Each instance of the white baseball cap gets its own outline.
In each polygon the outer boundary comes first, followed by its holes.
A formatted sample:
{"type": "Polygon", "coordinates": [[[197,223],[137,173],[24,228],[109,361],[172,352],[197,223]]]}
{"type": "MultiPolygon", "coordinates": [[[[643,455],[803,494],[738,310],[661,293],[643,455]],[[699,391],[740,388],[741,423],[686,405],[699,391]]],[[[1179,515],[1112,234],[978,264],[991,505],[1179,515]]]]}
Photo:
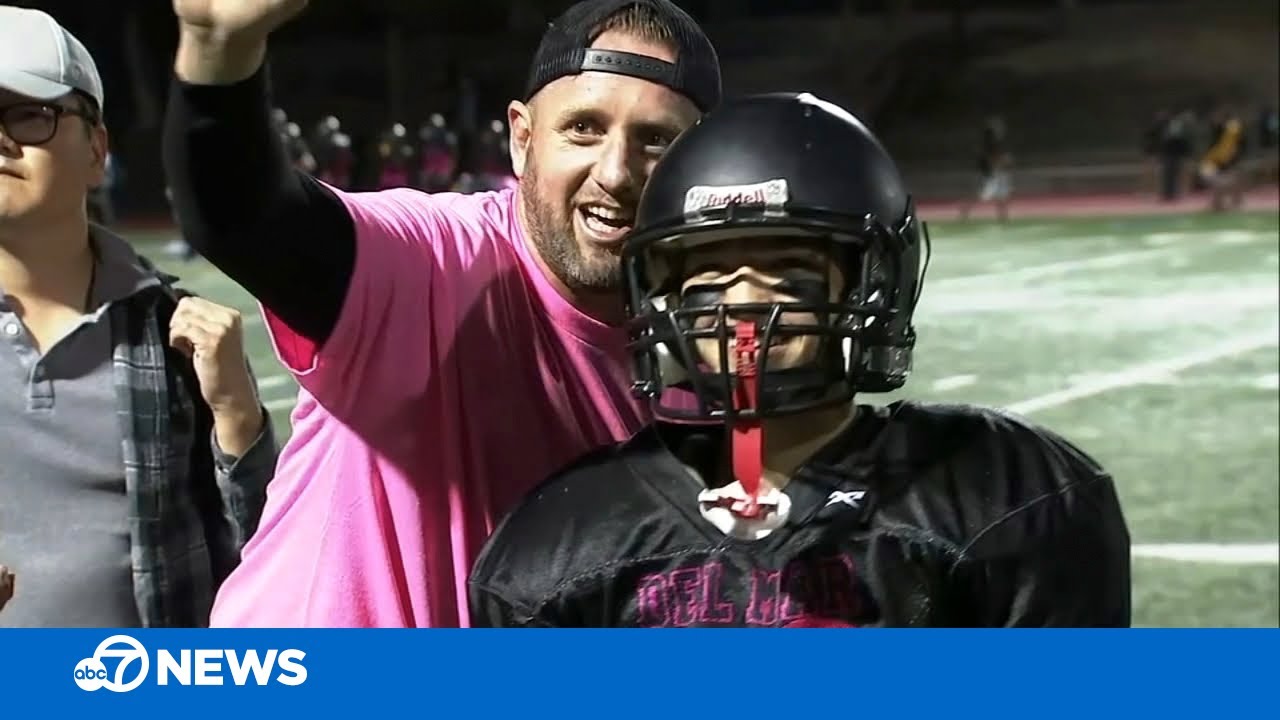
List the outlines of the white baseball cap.
{"type": "Polygon", "coordinates": [[[92,56],[79,40],[44,12],[0,4],[0,88],[39,100],[51,100],[61,97],[74,90],[94,98],[100,111],[105,103],[101,79],[92,56]]]}

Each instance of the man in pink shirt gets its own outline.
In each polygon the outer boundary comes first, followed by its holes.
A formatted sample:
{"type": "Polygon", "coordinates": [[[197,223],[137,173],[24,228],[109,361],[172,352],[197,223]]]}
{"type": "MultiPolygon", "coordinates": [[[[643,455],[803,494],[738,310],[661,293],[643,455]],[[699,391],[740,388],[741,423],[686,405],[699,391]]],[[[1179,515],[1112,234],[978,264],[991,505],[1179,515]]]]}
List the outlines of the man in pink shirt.
{"type": "Polygon", "coordinates": [[[267,35],[307,4],[301,0],[173,0],[182,28],[165,134],[165,160],[184,234],[196,249],[259,298],[280,358],[302,384],[291,439],[283,452],[260,527],[216,600],[212,624],[226,626],[467,626],[466,574],[496,522],[535,484],[588,449],[630,436],[648,419],[629,391],[617,256],[648,174],[669,143],[720,100],[720,74],[714,49],[692,19],[667,0],[587,0],[572,7],[545,33],[523,99],[509,105],[512,156],[519,189],[470,195],[430,194],[404,189],[352,195],[324,185],[289,167],[269,124],[269,101],[264,60],[267,35]]]}

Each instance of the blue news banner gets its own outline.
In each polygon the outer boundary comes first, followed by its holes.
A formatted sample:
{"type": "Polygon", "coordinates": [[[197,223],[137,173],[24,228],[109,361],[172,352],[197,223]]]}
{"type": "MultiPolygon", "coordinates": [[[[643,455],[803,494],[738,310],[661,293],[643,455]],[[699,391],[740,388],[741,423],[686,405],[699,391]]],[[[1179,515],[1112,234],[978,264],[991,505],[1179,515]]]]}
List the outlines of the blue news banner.
{"type": "Polygon", "coordinates": [[[59,718],[253,718],[275,711],[324,718],[386,709],[420,718],[525,718],[546,710],[553,718],[643,718],[650,720],[692,716],[795,719],[940,717],[1081,718],[1278,717],[1280,630],[1226,631],[1133,630],[977,631],[806,630],[785,632],[720,630],[622,631],[342,630],[286,631],[163,630],[151,631],[0,630],[0,720],[59,718]]]}

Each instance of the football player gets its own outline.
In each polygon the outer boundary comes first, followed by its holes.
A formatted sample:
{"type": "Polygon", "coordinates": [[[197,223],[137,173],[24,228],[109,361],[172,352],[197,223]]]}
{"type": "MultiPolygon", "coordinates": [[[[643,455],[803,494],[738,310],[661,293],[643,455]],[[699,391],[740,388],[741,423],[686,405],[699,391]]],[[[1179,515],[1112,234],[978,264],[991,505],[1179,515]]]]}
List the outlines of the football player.
{"type": "Polygon", "coordinates": [[[636,390],[650,399],[657,422],[628,441],[592,453],[538,487],[499,526],[476,563],[470,582],[472,617],[476,626],[812,627],[901,626],[1127,626],[1130,621],[1130,541],[1112,480],[1089,456],[1056,434],[996,409],[902,401],[883,406],[854,403],[855,395],[897,390],[909,375],[915,338],[912,320],[928,258],[929,240],[893,160],[867,128],[847,111],[808,94],[768,94],[726,103],[674,143],[652,174],[623,254],[636,390]]]}

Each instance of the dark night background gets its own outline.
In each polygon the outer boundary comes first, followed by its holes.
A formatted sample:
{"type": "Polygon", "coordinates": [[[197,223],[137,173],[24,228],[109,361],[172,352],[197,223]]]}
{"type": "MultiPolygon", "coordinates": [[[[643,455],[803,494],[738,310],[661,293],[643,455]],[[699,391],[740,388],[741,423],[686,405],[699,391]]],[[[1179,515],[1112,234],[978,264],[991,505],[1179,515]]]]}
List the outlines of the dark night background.
{"type": "MultiPolygon", "coordinates": [[[[1147,0],[683,0],[679,3],[704,24],[722,56],[727,93],[805,89],[846,105],[873,125],[922,187],[947,187],[936,171],[969,171],[976,128],[988,111],[1004,112],[1021,144],[1021,156],[1043,164],[1060,164],[1064,155],[1086,162],[1109,162],[1135,150],[1142,127],[1155,107],[1200,102],[1218,95],[1242,103],[1246,112],[1275,97],[1277,4],[1266,0],[1183,1],[1147,0]],[[1244,59],[1224,55],[1237,49],[1244,59]]],[[[527,64],[544,24],[570,4],[569,0],[318,0],[273,38],[271,68],[277,103],[307,130],[328,113],[340,117],[361,151],[361,178],[369,178],[368,147],[394,121],[414,126],[434,111],[464,122],[460,98],[471,94],[476,125],[504,116],[505,103],[520,92],[527,64]]],[[[93,51],[106,86],[108,123],[131,190],[120,197],[121,211],[163,209],[157,141],[176,38],[176,23],[168,0],[18,0],[16,4],[46,9],[93,51]]]]}

